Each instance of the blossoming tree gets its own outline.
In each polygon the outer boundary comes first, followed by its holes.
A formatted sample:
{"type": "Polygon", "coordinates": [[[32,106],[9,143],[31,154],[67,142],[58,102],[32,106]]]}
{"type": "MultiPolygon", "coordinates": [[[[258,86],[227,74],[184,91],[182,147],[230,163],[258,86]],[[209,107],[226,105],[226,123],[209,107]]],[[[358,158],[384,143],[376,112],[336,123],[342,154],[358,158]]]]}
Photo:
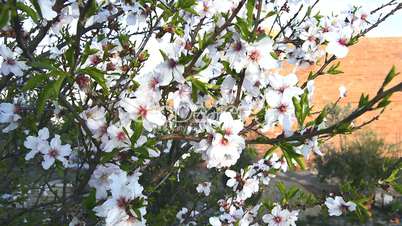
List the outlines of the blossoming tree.
{"type": "MultiPolygon", "coordinates": [[[[375,111],[381,114],[390,102],[390,95],[402,90],[402,83],[389,86],[397,74],[395,68],[384,74],[384,82],[374,97],[362,95],[359,104],[351,114],[333,125],[326,122],[327,108],[313,110],[314,80],[318,77],[342,73],[337,59],[347,57],[350,46],[401,8],[402,3],[392,0],[374,10],[353,6],[336,15],[321,15],[317,9],[318,0],[122,0],[2,0],[0,7],[0,83],[1,95],[0,114],[2,151],[1,158],[2,185],[1,224],[60,225],[92,225],[96,224],[121,225],[295,225],[301,210],[284,202],[269,204],[260,197],[264,190],[271,189],[270,181],[277,173],[297,167],[304,170],[304,158],[312,154],[323,155],[318,147],[323,141],[338,134],[349,133],[369,123],[352,123],[366,112],[375,111]],[[258,143],[266,146],[265,156],[254,162],[242,160],[258,143]],[[317,64],[320,68],[299,79],[299,68],[317,64]],[[266,134],[272,129],[281,131],[275,138],[266,134]],[[293,72],[285,75],[285,67],[293,72]]],[[[319,201],[332,217],[347,212],[363,213],[364,200],[347,200],[337,195],[319,201]]],[[[345,94],[345,88],[341,87],[341,99],[345,94]]],[[[388,185],[397,185],[391,180],[387,180],[388,185]]]]}

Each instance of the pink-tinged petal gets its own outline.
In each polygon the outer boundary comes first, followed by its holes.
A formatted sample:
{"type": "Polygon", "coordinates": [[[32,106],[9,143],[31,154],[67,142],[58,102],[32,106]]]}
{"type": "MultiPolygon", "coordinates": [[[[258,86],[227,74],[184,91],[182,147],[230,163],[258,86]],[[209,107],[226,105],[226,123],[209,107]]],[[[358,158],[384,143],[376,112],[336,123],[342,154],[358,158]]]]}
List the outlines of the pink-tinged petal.
{"type": "Polygon", "coordinates": [[[49,155],[44,155],[44,160],[42,161],[42,165],[45,170],[49,169],[53,164],[54,164],[55,160],[54,158],[47,156],[49,155]]]}

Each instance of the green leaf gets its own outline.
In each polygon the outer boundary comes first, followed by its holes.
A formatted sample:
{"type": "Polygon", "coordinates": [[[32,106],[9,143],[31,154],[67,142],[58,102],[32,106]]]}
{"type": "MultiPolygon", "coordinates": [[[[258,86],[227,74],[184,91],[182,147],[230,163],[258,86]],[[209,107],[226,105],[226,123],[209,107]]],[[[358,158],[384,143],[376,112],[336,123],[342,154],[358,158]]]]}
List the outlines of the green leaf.
{"type": "Polygon", "coordinates": [[[131,128],[134,132],[130,139],[132,144],[135,144],[140,136],[141,136],[143,129],[143,124],[142,120],[136,120],[131,123],[131,128]]]}
{"type": "Polygon", "coordinates": [[[365,207],[364,203],[360,202],[356,202],[357,207],[356,208],[356,215],[358,218],[360,222],[365,222],[370,215],[368,210],[366,206],[365,207]]]}
{"type": "Polygon", "coordinates": [[[209,93],[208,87],[209,89],[209,84],[203,82],[193,77],[189,77],[189,79],[191,82],[194,88],[195,87],[198,91],[202,91],[204,93],[209,93]]]}
{"type": "Polygon", "coordinates": [[[21,2],[17,2],[16,5],[17,8],[24,12],[30,17],[31,17],[34,22],[37,23],[39,22],[39,18],[37,12],[35,10],[21,2]]]}
{"type": "Polygon", "coordinates": [[[70,48],[72,47],[68,48],[64,53],[64,56],[67,61],[68,64],[70,68],[73,68],[74,67],[75,59],[75,52],[74,48],[70,48]]]}
{"type": "Polygon", "coordinates": [[[342,134],[346,133],[350,133],[352,131],[351,124],[348,122],[344,122],[346,123],[339,124],[336,128],[334,132],[337,133],[342,133],[342,134]]]}
{"type": "Polygon", "coordinates": [[[401,168],[397,168],[393,170],[392,171],[390,176],[388,176],[388,178],[384,180],[385,182],[390,183],[394,182],[395,181],[399,178],[399,172],[402,168],[401,166],[401,168]]]}
{"type": "Polygon", "coordinates": [[[243,19],[239,17],[235,17],[237,18],[236,21],[237,21],[235,25],[237,29],[238,29],[240,34],[242,38],[243,39],[247,41],[251,40],[252,36],[251,32],[249,30],[249,26],[247,22],[243,19]]]}
{"type": "Polygon", "coordinates": [[[180,8],[184,9],[189,8],[196,4],[196,0],[180,0],[177,2],[177,6],[180,8]]]}
{"type": "Polygon", "coordinates": [[[394,182],[395,183],[391,183],[391,186],[400,194],[402,194],[402,185],[394,182]]]}
{"type": "Polygon", "coordinates": [[[303,127],[304,122],[309,114],[310,114],[310,109],[308,99],[308,91],[304,92],[300,99],[300,100],[295,97],[292,98],[293,103],[295,107],[295,114],[298,121],[299,126],[302,127],[303,127]]]}
{"type": "Polygon", "coordinates": [[[91,3],[88,9],[87,11],[86,9],[85,17],[88,18],[91,16],[96,14],[98,10],[98,8],[97,1],[95,0],[93,0],[89,3],[91,3]]]}
{"type": "Polygon", "coordinates": [[[320,112],[319,116],[315,119],[315,125],[317,126],[321,124],[324,120],[328,113],[327,109],[325,108],[320,112]]]}
{"type": "Polygon", "coordinates": [[[1,28],[7,25],[9,18],[9,9],[8,5],[3,5],[0,10],[0,28],[1,28]]]}
{"type": "Polygon", "coordinates": [[[158,6],[156,7],[158,7],[163,10],[162,16],[164,20],[164,21],[168,21],[169,17],[171,17],[173,15],[173,11],[168,7],[164,4],[160,3],[156,5],[158,6]]]}
{"type": "Polygon", "coordinates": [[[40,17],[43,18],[42,14],[41,9],[37,0],[30,0],[30,1],[38,14],[39,14],[40,17]]]}
{"type": "Polygon", "coordinates": [[[396,68],[394,64],[393,66],[387,75],[384,81],[383,86],[384,87],[392,81],[394,77],[395,77],[400,73],[396,73],[396,68]]]}
{"type": "Polygon", "coordinates": [[[278,13],[274,11],[270,11],[270,13],[269,11],[265,17],[268,18],[277,14],[278,13]]]}
{"type": "Polygon", "coordinates": [[[309,6],[306,13],[307,16],[310,16],[312,11],[312,6],[309,6]]]}
{"type": "Polygon", "coordinates": [[[45,58],[35,58],[30,64],[30,66],[35,68],[42,69],[46,69],[52,71],[57,71],[58,69],[53,65],[54,63],[51,59],[45,58]]]}
{"type": "Polygon", "coordinates": [[[247,13],[247,20],[249,24],[251,24],[253,19],[253,11],[255,7],[255,0],[248,0],[246,5],[247,13]]]}
{"type": "Polygon", "coordinates": [[[300,190],[296,187],[291,187],[287,193],[287,197],[289,200],[296,196],[296,195],[300,190]]]}
{"type": "Polygon", "coordinates": [[[44,74],[35,74],[25,83],[22,89],[24,92],[30,90],[32,90],[37,87],[41,84],[43,84],[47,79],[49,77],[44,74]]]}
{"type": "Polygon", "coordinates": [[[286,193],[286,188],[285,184],[281,181],[279,181],[276,185],[279,191],[282,195],[285,195],[286,193]]]}
{"type": "Polygon", "coordinates": [[[192,85],[192,93],[191,95],[193,102],[197,102],[198,98],[198,91],[197,87],[193,84],[192,85]]]}
{"type": "Polygon", "coordinates": [[[387,106],[392,102],[389,100],[392,95],[392,93],[390,94],[385,97],[378,103],[377,108],[385,108],[387,106]]]}
{"type": "Polygon", "coordinates": [[[105,94],[108,95],[109,91],[109,89],[107,85],[106,86],[106,81],[104,77],[104,72],[94,67],[89,67],[82,69],[78,70],[78,74],[79,73],[87,74],[88,75],[98,83],[102,88],[105,94]]]}
{"type": "Polygon", "coordinates": [[[340,66],[340,62],[337,62],[339,63],[333,65],[328,69],[327,74],[337,75],[338,74],[345,73],[337,68],[341,67],[340,66]]]}
{"type": "Polygon", "coordinates": [[[294,164],[292,160],[295,160],[299,166],[303,169],[305,169],[305,165],[303,157],[303,155],[296,153],[294,149],[293,145],[286,143],[283,143],[279,144],[279,145],[282,150],[283,154],[283,155],[285,158],[289,167],[292,169],[294,168],[294,164]]]}
{"type": "Polygon", "coordinates": [[[369,95],[366,95],[362,94],[359,101],[359,108],[364,107],[369,103],[369,95]]]}
{"type": "Polygon", "coordinates": [[[91,190],[88,196],[83,199],[83,206],[88,210],[92,210],[96,205],[96,193],[95,189],[91,189],[91,190]]]}
{"type": "Polygon", "coordinates": [[[53,100],[58,99],[59,93],[63,82],[65,78],[65,74],[61,73],[60,72],[58,79],[53,81],[51,81],[47,84],[39,95],[38,100],[37,109],[39,117],[43,114],[47,100],[53,100]]]}
{"type": "Polygon", "coordinates": [[[272,147],[266,151],[264,155],[264,159],[271,155],[278,147],[279,146],[274,146],[272,147]]]}

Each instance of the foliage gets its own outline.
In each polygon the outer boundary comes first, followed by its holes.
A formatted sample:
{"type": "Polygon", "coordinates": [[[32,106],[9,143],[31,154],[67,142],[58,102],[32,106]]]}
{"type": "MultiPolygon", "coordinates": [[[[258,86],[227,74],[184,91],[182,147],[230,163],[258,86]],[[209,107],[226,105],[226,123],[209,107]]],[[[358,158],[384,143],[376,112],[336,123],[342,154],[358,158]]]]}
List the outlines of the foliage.
{"type": "Polygon", "coordinates": [[[382,139],[378,138],[373,132],[366,132],[360,134],[355,138],[351,140],[346,140],[339,149],[333,146],[327,146],[324,151],[326,154],[321,158],[317,158],[315,161],[321,179],[339,178],[341,184],[349,182],[359,192],[366,194],[372,194],[377,186],[378,181],[387,177],[388,167],[396,163],[397,159],[391,157],[387,157],[387,146],[382,139]]]}

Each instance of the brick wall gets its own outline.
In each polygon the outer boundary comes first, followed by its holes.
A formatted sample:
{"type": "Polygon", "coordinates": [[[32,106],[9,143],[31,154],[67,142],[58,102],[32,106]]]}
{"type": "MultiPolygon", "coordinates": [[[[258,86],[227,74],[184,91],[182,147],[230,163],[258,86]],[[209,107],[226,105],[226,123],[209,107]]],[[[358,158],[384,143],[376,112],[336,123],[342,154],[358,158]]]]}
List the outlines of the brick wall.
{"type": "MultiPolygon", "coordinates": [[[[314,104],[321,106],[332,101],[336,100],[339,94],[338,89],[339,85],[346,85],[348,92],[346,98],[341,101],[342,106],[351,103],[354,107],[358,103],[361,93],[367,93],[372,97],[381,85],[386,75],[392,66],[395,65],[398,71],[402,72],[402,38],[368,38],[362,40],[357,44],[350,48],[350,53],[346,58],[341,60],[341,70],[345,73],[338,75],[323,75],[316,80],[316,90],[314,104]]],[[[402,93],[397,93],[391,99],[393,103],[390,105],[380,119],[367,127],[373,130],[388,143],[398,143],[402,142],[402,93]]],[[[402,81],[402,75],[399,75],[389,87],[402,81]]],[[[310,69],[300,73],[299,77],[303,80],[310,69]]],[[[370,114],[357,121],[362,122],[369,119],[374,114],[370,114]]]]}

